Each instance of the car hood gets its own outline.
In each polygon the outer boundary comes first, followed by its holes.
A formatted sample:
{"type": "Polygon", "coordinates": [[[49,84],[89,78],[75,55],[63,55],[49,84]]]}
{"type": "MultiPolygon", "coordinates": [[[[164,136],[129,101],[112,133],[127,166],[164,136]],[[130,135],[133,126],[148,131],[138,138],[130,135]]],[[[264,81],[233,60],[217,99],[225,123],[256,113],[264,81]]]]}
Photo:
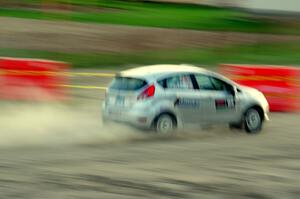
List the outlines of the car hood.
{"type": "Polygon", "coordinates": [[[254,94],[261,93],[261,92],[254,88],[246,86],[240,86],[241,89],[246,92],[250,94],[254,94]]]}

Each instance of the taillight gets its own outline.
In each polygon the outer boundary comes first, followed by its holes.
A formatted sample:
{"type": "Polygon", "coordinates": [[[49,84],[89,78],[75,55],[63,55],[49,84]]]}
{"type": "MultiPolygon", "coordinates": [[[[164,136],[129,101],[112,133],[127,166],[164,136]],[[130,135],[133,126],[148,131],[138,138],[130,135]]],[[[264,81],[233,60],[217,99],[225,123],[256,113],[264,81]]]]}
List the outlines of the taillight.
{"type": "Polygon", "coordinates": [[[152,85],[148,87],[136,98],[139,100],[141,100],[153,97],[155,93],[155,87],[156,86],[152,85]]]}

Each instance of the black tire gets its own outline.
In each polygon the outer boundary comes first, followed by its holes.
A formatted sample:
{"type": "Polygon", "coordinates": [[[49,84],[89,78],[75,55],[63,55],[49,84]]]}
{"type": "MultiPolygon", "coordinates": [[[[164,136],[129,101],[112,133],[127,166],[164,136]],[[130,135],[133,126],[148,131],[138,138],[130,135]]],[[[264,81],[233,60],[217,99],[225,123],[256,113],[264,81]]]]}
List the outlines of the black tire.
{"type": "Polygon", "coordinates": [[[163,113],[156,118],[154,122],[154,129],[156,133],[161,134],[169,134],[175,131],[177,124],[176,119],[172,115],[167,113],[163,113]]]}
{"type": "Polygon", "coordinates": [[[261,115],[259,110],[255,108],[250,108],[245,112],[244,119],[244,123],[245,129],[247,133],[252,134],[260,132],[262,128],[263,124],[263,119],[262,115],[261,115]]]}

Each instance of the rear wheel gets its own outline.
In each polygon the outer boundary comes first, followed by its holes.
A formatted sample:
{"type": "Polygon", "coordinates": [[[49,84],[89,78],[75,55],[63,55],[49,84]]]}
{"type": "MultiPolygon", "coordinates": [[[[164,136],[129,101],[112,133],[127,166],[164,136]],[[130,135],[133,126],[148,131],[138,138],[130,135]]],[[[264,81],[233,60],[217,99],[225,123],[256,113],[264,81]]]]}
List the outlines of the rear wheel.
{"type": "Polygon", "coordinates": [[[154,124],[155,130],[157,133],[162,134],[168,134],[174,131],[176,127],[176,121],[171,115],[167,114],[163,114],[161,115],[160,116],[159,115],[154,124]]]}
{"type": "Polygon", "coordinates": [[[251,133],[257,133],[261,131],[263,123],[263,119],[258,110],[254,108],[251,108],[247,110],[244,116],[244,124],[246,132],[251,133]]]}

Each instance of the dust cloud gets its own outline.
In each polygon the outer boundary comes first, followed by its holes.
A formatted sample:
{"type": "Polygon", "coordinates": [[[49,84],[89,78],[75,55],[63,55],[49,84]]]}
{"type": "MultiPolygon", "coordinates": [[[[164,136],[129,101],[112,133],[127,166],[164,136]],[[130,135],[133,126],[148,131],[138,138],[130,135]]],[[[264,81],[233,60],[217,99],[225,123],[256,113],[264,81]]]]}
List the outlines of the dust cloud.
{"type": "Polygon", "coordinates": [[[80,103],[76,104],[71,103],[69,104],[57,103],[10,102],[6,103],[1,103],[0,122],[0,147],[13,147],[36,146],[46,146],[46,147],[66,145],[102,145],[133,141],[145,141],[143,142],[162,140],[168,141],[181,139],[202,139],[216,137],[220,136],[220,131],[223,137],[236,135],[222,126],[213,127],[209,126],[202,127],[192,126],[183,131],[181,130],[171,135],[158,135],[152,132],[139,130],[126,125],[116,124],[103,125],[102,122],[100,105],[98,106],[80,103]]]}
{"type": "Polygon", "coordinates": [[[109,127],[104,126],[101,119],[100,110],[91,110],[86,105],[70,105],[55,103],[46,104],[44,103],[29,103],[13,102],[1,104],[0,121],[0,147],[6,147],[10,146],[15,147],[30,146],[39,145],[52,146],[68,144],[99,144],[116,142],[142,138],[144,136],[135,130],[128,127],[116,125],[109,125],[109,127]]]}

